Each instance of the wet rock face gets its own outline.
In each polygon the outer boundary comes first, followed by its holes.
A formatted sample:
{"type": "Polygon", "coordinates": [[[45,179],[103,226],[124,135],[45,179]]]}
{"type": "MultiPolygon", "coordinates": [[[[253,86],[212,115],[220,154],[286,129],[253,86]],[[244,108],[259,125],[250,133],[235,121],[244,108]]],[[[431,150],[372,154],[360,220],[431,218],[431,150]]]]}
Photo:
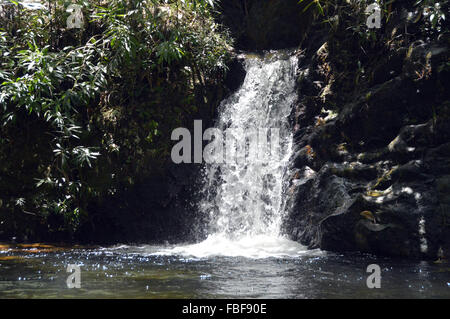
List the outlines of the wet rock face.
{"type": "Polygon", "coordinates": [[[228,71],[224,80],[224,84],[226,88],[227,88],[229,92],[233,92],[237,90],[241,85],[245,79],[246,73],[244,62],[245,59],[241,56],[235,53],[228,66],[228,71]]]}
{"type": "Polygon", "coordinates": [[[424,43],[419,41],[401,44],[385,53],[385,58],[377,57],[377,53],[366,50],[368,58],[364,73],[371,75],[361,82],[356,70],[344,66],[359,58],[357,52],[333,50],[342,40],[342,34],[318,37],[312,33],[303,45],[305,49],[300,60],[298,86],[300,100],[297,107],[292,113],[292,122],[294,129],[294,154],[291,160],[291,172],[288,201],[290,213],[284,225],[285,230],[293,239],[311,247],[334,251],[361,251],[384,255],[437,260],[441,248],[445,257],[450,258],[450,106],[448,90],[443,88],[444,79],[449,76],[448,71],[439,71],[437,67],[449,58],[448,46],[438,43],[424,43]],[[420,78],[421,71],[416,72],[418,67],[428,64],[431,74],[420,78]]]}
{"type": "Polygon", "coordinates": [[[198,213],[196,204],[200,195],[199,186],[200,164],[170,164],[159,176],[150,176],[139,183],[115,196],[111,196],[103,201],[92,206],[91,223],[84,224],[77,234],[77,241],[85,243],[94,242],[98,243],[100,238],[102,243],[110,244],[115,243],[151,243],[178,242],[194,241],[202,238],[205,234],[202,226],[206,223],[198,213]]]}
{"type": "Polygon", "coordinates": [[[289,48],[298,45],[302,39],[308,22],[309,16],[302,13],[303,5],[299,5],[297,0],[224,0],[220,2],[221,22],[229,28],[236,41],[235,47],[247,51],[289,48]]]}

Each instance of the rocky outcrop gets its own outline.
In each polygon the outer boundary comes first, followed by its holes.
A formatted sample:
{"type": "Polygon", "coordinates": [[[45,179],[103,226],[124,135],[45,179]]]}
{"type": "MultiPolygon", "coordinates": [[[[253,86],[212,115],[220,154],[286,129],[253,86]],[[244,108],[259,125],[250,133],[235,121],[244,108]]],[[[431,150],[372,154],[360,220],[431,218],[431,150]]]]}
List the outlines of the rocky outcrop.
{"type": "Polygon", "coordinates": [[[339,20],[326,34],[319,26],[308,33],[309,38],[303,44],[304,50],[300,58],[299,87],[299,104],[292,114],[294,131],[295,153],[292,158],[292,173],[289,190],[290,214],[285,223],[285,229],[292,238],[310,247],[336,251],[361,251],[384,255],[416,258],[437,259],[440,250],[448,257],[450,253],[450,106],[448,90],[445,84],[449,77],[448,33],[438,38],[431,37],[426,42],[424,34],[419,32],[413,37],[395,33],[406,24],[399,13],[412,8],[403,8],[399,5],[392,8],[393,15],[389,23],[376,33],[379,42],[365,42],[350,32],[354,18],[338,12],[339,20]]]}

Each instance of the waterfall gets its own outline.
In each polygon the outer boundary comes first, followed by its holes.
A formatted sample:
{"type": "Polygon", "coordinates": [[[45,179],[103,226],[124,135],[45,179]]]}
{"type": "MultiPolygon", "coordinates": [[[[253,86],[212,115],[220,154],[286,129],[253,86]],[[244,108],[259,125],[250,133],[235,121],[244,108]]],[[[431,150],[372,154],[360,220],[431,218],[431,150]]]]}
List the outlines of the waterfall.
{"type": "Polygon", "coordinates": [[[304,251],[304,247],[283,237],[280,230],[282,220],[285,212],[283,191],[287,182],[287,166],[292,147],[292,132],[288,118],[296,99],[295,81],[296,77],[297,57],[283,51],[262,56],[246,55],[245,59],[246,77],[241,87],[220,105],[218,118],[215,125],[225,136],[224,154],[226,158],[233,150],[237,156],[237,160],[206,164],[204,168],[203,180],[204,184],[203,199],[200,203],[200,211],[209,217],[210,222],[207,239],[199,244],[174,248],[172,252],[198,256],[218,255],[260,257],[295,255],[304,251]],[[236,141],[236,145],[229,142],[236,141]]]}
{"type": "MultiPolygon", "coordinates": [[[[242,143],[248,135],[257,132],[263,135],[267,132],[267,141],[271,148],[276,150],[264,158],[255,152],[239,149],[235,151],[246,157],[238,162],[215,164],[207,164],[205,168],[205,195],[201,205],[202,211],[210,215],[211,223],[211,233],[220,234],[236,239],[246,235],[262,235],[279,236],[282,213],[282,196],[284,177],[291,150],[292,138],[288,118],[296,98],[295,87],[295,74],[297,59],[286,54],[279,53],[258,57],[249,57],[245,59],[247,75],[241,87],[231,96],[222,102],[219,111],[219,116],[216,126],[223,132],[228,143],[230,135],[242,143]],[[272,129],[279,129],[279,138],[271,138],[271,133],[278,132],[272,129]]],[[[265,145],[259,141],[258,149],[265,145]]]]}

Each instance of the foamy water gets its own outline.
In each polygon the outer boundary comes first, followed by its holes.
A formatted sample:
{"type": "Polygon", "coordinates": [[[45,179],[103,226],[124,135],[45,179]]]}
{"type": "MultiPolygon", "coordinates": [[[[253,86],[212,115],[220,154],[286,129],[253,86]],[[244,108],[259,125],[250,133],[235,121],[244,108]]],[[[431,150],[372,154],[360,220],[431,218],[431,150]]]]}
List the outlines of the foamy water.
{"type": "Polygon", "coordinates": [[[256,258],[254,259],[273,257],[277,258],[298,257],[307,253],[312,255],[318,251],[309,251],[303,246],[298,243],[283,237],[273,237],[266,235],[244,236],[237,239],[231,239],[221,234],[214,234],[209,236],[206,240],[196,244],[182,246],[178,246],[174,248],[162,249],[150,255],[179,255],[189,257],[203,258],[207,257],[220,256],[239,257],[256,258]]]}

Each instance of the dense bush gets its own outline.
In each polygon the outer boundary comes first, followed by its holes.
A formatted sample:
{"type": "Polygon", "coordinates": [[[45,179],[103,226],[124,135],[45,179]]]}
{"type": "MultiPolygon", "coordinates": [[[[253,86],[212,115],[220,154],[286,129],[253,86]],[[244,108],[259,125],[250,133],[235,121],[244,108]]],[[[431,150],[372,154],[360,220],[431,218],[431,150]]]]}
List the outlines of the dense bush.
{"type": "Polygon", "coordinates": [[[140,0],[76,1],[82,8],[85,23],[81,29],[68,29],[66,24],[69,14],[66,10],[71,1],[53,0],[46,3],[42,10],[28,10],[13,0],[0,14],[0,236],[20,233],[31,238],[38,227],[49,233],[62,232],[71,235],[81,223],[89,222],[88,204],[134,184],[139,177],[148,176],[162,168],[170,153],[170,131],[188,120],[193,113],[210,112],[211,97],[207,88],[216,85],[223,75],[231,42],[227,32],[214,22],[214,3],[210,1],[190,0],[140,0]]]}

